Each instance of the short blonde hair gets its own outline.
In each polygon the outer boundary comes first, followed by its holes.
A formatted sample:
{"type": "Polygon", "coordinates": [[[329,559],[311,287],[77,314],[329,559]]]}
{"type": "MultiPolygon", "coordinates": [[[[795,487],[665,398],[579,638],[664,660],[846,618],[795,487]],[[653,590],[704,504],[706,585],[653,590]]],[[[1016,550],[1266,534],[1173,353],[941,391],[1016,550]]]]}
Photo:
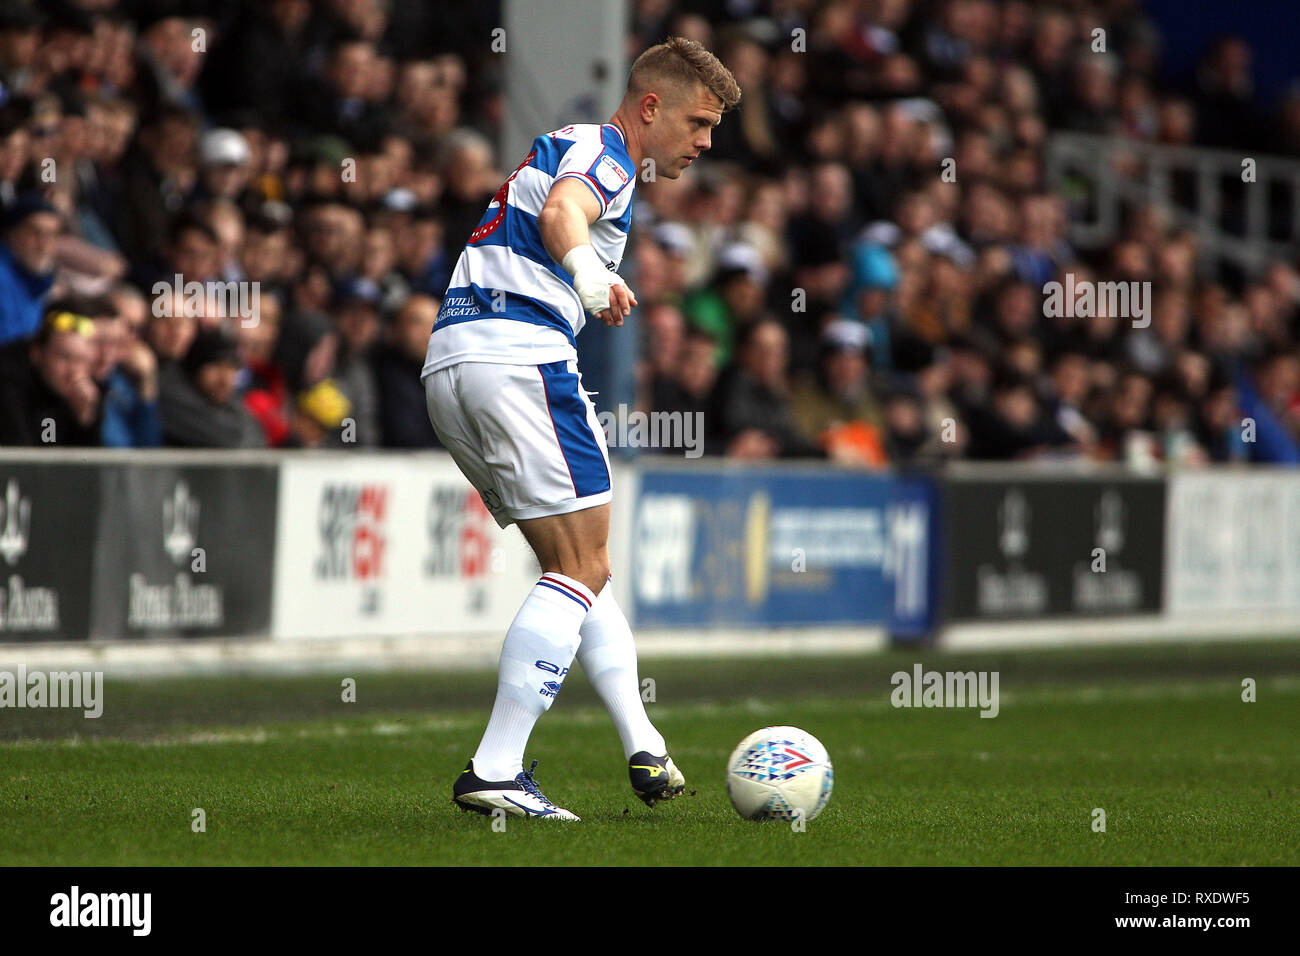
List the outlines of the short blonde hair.
{"type": "Polygon", "coordinates": [[[724,112],[735,107],[741,99],[741,91],[732,73],[708,50],[701,43],[681,37],[670,37],[666,41],[646,50],[634,61],[629,74],[627,95],[639,98],[650,92],[662,93],[664,86],[674,88],[675,93],[686,94],[697,82],[702,84],[721,101],[724,112]]]}

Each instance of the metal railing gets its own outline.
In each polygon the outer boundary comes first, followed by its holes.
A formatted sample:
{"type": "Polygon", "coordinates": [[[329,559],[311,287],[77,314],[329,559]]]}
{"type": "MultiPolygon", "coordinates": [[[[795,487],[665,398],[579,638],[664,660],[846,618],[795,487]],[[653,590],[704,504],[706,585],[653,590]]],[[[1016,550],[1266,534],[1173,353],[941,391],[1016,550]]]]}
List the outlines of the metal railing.
{"type": "Polygon", "coordinates": [[[1094,248],[1115,240],[1120,234],[1125,207],[1155,206],[1167,216],[1172,225],[1196,233],[1202,265],[1212,267],[1230,264],[1253,276],[1272,258],[1293,258],[1300,249],[1300,161],[1244,151],[1157,145],[1117,137],[1057,132],[1048,143],[1046,172],[1048,187],[1072,200],[1068,239],[1080,248],[1094,248]],[[1228,184],[1241,190],[1240,230],[1224,223],[1224,212],[1238,203],[1228,184]],[[1270,221],[1271,199],[1278,190],[1288,198],[1287,214],[1270,221]],[[1190,204],[1175,188],[1176,175],[1186,184],[1194,183],[1190,204]],[[1253,181],[1244,181],[1244,160],[1254,160],[1253,181]]]}

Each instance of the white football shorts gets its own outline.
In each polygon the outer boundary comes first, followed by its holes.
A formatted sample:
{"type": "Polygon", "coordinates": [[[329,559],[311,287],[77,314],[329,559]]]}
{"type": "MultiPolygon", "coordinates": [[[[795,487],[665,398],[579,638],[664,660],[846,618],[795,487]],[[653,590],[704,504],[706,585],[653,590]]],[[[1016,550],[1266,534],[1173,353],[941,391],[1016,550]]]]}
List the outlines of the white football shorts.
{"type": "Polygon", "coordinates": [[[519,520],[579,511],[606,503],[613,497],[606,438],[573,360],[539,365],[515,365],[466,361],[431,372],[424,381],[428,413],[436,434],[502,528],[519,520]]]}

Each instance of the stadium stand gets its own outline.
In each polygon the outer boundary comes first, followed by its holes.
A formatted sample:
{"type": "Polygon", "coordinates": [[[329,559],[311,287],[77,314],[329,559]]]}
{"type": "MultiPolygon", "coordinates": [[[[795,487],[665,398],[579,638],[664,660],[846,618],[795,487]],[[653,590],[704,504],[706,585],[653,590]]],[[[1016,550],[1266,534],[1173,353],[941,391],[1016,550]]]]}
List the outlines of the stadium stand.
{"type": "MultiPolygon", "coordinates": [[[[745,98],[717,131],[710,157],[677,183],[648,183],[639,192],[628,276],[640,299],[638,402],[644,409],[706,413],[709,453],[752,459],[816,456],[869,467],[936,464],[953,459],[1081,459],[1148,464],[1300,460],[1300,276],[1296,268],[1300,173],[1265,188],[1234,174],[1238,156],[1260,163],[1300,156],[1300,92],[1268,105],[1253,90],[1250,42],[1226,35],[1208,47],[1187,83],[1166,75],[1157,21],[1136,1],[1030,3],[1023,0],[786,0],[696,3],[641,0],[632,4],[629,56],[672,33],[704,41],[734,70],[745,98]],[[1050,285],[1133,283],[1148,294],[1119,308],[1051,310],[1050,285]],[[1107,166],[1098,176],[1078,167],[1105,146],[1107,166]],[[1258,429],[1243,441],[1244,416],[1258,429]]],[[[55,421],[59,444],[141,447],[437,447],[417,383],[422,342],[461,247],[516,158],[494,155],[503,108],[499,69],[481,38],[499,21],[499,5],[364,0],[146,3],[6,0],[0,6],[0,445],[41,445],[44,421],[55,421]],[[186,291],[190,284],[259,290],[256,303],[186,291]]]]}

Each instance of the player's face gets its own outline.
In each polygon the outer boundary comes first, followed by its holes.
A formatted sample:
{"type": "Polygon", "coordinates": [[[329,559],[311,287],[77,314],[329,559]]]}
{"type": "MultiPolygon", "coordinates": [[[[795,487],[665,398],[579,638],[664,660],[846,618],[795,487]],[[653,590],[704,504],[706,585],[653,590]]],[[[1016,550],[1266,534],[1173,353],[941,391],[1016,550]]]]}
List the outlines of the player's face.
{"type": "Polygon", "coordinates": [[[717,97],[701,84],[697,84],[694,90],[678,102],[666,101],[656,124],[656,161],[658,175],[675,180],[703,152],[711,148],[711,131],[722,119],[721,105],[717,97]]]}

